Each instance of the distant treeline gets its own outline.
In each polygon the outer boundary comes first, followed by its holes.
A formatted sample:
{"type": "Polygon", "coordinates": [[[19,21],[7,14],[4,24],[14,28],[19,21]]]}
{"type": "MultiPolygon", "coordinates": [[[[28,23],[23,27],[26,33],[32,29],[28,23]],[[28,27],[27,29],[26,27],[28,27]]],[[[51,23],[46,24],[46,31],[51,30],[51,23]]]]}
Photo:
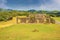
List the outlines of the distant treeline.
{"type": "Polygon", "coordinates": [[[53,17],[60,17],[60,11],[54,10],[56,11],[49,11],[41,10],[37,11],[32,9],[32,10],[25,11],[17,10],[8,9],[4,9],[0,8],[0,21],[7,21],[13,19],[13,17],[18,16],[28,16],[30,14],[46,14],[53,17]]]}

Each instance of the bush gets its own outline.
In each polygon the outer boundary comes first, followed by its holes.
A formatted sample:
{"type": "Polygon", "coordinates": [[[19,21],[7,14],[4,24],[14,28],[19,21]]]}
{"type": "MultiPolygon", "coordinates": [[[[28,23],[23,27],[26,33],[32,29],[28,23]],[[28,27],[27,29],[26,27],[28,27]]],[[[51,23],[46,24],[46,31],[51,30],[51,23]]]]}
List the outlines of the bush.
{"type": "Polygon", "coordinates": [[[11,20],[13,18],[11,14],[7,12],[0,12],[0,21],[4,21],[11,20]]]}

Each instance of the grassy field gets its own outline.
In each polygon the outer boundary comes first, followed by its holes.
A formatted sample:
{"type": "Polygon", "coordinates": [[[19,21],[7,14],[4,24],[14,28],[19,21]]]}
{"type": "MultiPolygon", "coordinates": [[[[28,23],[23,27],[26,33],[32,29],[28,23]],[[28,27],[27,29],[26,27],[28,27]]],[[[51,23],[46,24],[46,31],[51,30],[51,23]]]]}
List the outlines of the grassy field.
{"type": "MultiPolygon", "coordinates": [[[[0,22],[0,40],[60,40],[60,24],[37,24],[39,23],[35,24],[16,24],[16,17],[14,17],[13,20],[12,20],[5,22],[0,22]],[[35,29],[39,31],[37,32],[38,31],[34,32],[33,32],[35,29]]],[[[55,17],[54,19],[60,21],[60,16],[59,18],[55,17]]]]}
{"type": "Polygon", "coordinates": [[[0,40],[60,40],[60,25],[54,24],[15,24],[17,25],[8,26],[10,27],[0,28],[0,40]],[[37,32],[33,32],[35,29],[39,31],[40,32],[35,31],[37,32]]]}
{"type": "Polygon", "coordinates": [[[53,17],[55,20],[60,21],[60,17],[53,17]]]}

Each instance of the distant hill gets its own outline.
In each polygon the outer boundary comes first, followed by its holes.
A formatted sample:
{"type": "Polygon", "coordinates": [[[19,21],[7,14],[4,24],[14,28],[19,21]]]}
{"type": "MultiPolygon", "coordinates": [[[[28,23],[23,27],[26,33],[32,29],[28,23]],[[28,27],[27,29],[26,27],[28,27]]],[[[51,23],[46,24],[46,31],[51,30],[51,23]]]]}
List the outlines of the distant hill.
{"type": "Polygon", "coordinates": [[[0,8],[0,11],[12,11],[12,9],[6,9],[0,8]]]}

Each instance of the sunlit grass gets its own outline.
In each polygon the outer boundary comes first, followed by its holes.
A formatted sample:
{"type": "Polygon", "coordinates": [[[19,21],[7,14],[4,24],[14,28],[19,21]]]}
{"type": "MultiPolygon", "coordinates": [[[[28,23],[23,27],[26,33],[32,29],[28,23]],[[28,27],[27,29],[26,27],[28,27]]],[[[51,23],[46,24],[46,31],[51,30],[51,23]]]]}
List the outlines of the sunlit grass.
{"type": "Polygon", "coordinates": [[[55,20],[60,21],[60,17],[53,17],[55,20]]]}
{"type": "Polygon", "coordinates": [[[8,26],[10,27],[1,28],[0,31],[0,40],[60,40],[60,25],[56,24],[15,24],[17,25],[8,26]],[[39,32],[33,32],[34,28],[35,29],[39,30],[39,32]]]}
{"type": "Polygon", "coordinates": [[[14,19],[4,22],[6,21],[0,22],[0,29],[2,27],[9,26],[15,24],[16,24],[16,17],[12,18],[14,19]]]}

